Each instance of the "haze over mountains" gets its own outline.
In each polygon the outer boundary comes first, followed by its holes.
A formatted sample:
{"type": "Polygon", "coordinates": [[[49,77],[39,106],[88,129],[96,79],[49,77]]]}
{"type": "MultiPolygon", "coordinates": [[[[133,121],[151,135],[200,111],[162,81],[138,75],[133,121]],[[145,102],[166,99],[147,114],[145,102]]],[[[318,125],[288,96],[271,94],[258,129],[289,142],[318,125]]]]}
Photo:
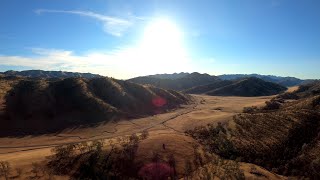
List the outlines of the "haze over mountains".
{"type": "MultiPolygon", "coordinates": [[[[226,79],[221,79],[220,76],[211,76],[207,74],[193,73],[190,74],[186,73],[181,73],[179,74],[162,74],[146,76],[134,78],[127,80],[129,81],[142,84],[151,84],[162,88],[178,90],[182,91],[186,93],[197,94],[202,94],[224,96],[261,96],[272,95],[277,94],[287,89],[280,84],[291,79],[296,80],[296,78],[282,78],[283,81],[280,81],[281,77],[277,77],[277,82],[282,82],[280,83],[272,82],[272,77],[259,75],[265,79],[270,79],[270,81],[266,81],[262,79],[258,78],[254,76],[242,76],[237,78],[237,75],[230,75],[227,81],[225,76],[221,76],[226,79]]],[[[290,81],[291,84],[301,83],[302,81],[290,81]]]]}
{"type": "MultiPolygon", "coordinates": [[[[286,87],[294,86],[298,85],[304,82],[304,80],[298,78],[292,77],[285,77],[270,75],[250,74],[223,74],[225,75],[211,76],[217,78],[218,78],[222,80],[236,80],[245,78],[254,77],[267,81],[279,84],[283,86],[288,86],[286,87]]],[[[169,79],[174,80],[181,79],[185,77],[197,75],[199,77],[207,77],[208,75],[209,74],[191,73],[185,73],[181,72],[183,73],[163,74],[159,74],[139,77],[130,79],[131,81],[135,81],[141,83],[149,81],[152,82],[152,80],[157,79],[169,79]]],[[[210,82],[206,83],[209,84],[210,82]]]]}
{"type": "MultiPolygon", "coordinates": [[[[192,172],[200,175],[189,175],[193,180],[204,175],[203,169],[207,168],[207,173],[215,173],[214,169],[221,168],[234,179],[241,179],[245,176],[263,177],[267,179],[286,178],[278,175],[315,178],[319,177],[318,170],[320,166],[319,151],[320,138],[319,134],[320,126],[320,81],[300,85],[298,89],[292,92],[284,92],[288,88],[279,84],[256,77],[231,75],[222,77],[196,73],[164,74],[134,78],[126,81],[90,74],[40,71],[3,73],[0,77],[0,137],[3,147],[17,148],[14,142],[23,143],[21,139],[32,137],[33,144],[28,147],[19,146],[24,152],[34,151],[27,148],[41,148],[49,146],[46,138],[52,138],[61,143],[69,142],[73,148],[81,147],[78,143],[89,137],[109,138],[128,137],[128,142],[139,139],[143,132],[150,131],[151,138],[143,139],[142,145],[134,144],[133,158],[140,157],[141,162],[122,169],[122,174],[134,168],[141,169],[143,164],[148,164],[149,160],[139,155],[138,150],[142,154],[158,152],[165,154],[169,152],[175,155],[177,159],[177,177],[184,177],[185,158],[186,154],[194,159],[189,164],[192,172]],[[235,165],[226,167],[220,164],[221,160],[235,165]],[[127,136],[127,132],[139,134],[139,138],[136,134],[127,136]],[[203,148],[200,154],[200,149],[192,149],[196,146],[203,148]],[[212,160],[213,156],[218,160],[212,160]]],[[[90,149],[84,153],[77,149],[77,155],[70,158],[81,159],[78,164],[85,167],[90,154],[94,154],[90,149]]],[[[59,166],[68,164],[75,165],[72,171],[67,171],[62,175],[75,176],[84,169],[77,169],[78,165],[75,161],[59,161],[59,166]]],[[[115,155],[113,163],[125,164],[136,161],[128,161],[115,155]]],[[[105,171],[99,163],[93,162],[90,166],[105,171]]],[[[99,149],[99,153],[108,152],[109,148],[99,149]]],[[[136,170],[131,177],[138,177],[136,170]]],[[[277,77],[278,82],[282,82],[281,77],[277,77]]],[[[284,81],[288,80],[296,78],[283,78],[284,81]]],[[[106,157],[100,154],[94,157],[106,157]]],[[[220,174],[214,175],[218,177],[224,177],[220,174]]]]}
{"type": "MultiPolygon", "coordinates": [[[[310,82],[310,80],[305,81],[294,77],[282,77],[269,75],[249,74],[234,74],[215,76],[207,74],[201,74],[196,72],[192,73],[185,73],[164,74],[160,74],[137,77],[126,81],[142,84],[147,84],[166,89],[181,91],[193,94],[201,94],[225,96],[254,96],[273,95],[284,91],[286,87],[302,84],[305,82],[310,82]]],[[[94,78],[103,76],[87,73],[79,73],[56,71],[29,70],[27,71],[7,71],[0,74],[3,76],[18,76],[32,78],[37,78],[60,79],[73,77],[94,78]]]]}

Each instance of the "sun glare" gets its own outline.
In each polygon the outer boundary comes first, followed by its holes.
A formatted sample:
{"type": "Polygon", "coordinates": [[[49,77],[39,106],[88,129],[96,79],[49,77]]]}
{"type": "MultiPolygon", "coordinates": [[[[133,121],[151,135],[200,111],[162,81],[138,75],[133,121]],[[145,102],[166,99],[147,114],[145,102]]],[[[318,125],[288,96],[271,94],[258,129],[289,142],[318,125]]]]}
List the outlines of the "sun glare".
{"type": "Polygon", "coordinates": [[[144,35],[142,43],[149,48],[153,48],[159,50],[168,49],[172,49],[169,47],[176,46],[180,46],[181,40],[181,33],[177,26],[173,23],[171,21],[164,19],[158,19],[160,20],[156,20],[150,24],[145,28],[144,35]]]}
{"type": "Polygon", "coordinates": [[[164,70],[169,71],[177,71],[176,66],[179,65],[181,66],[186,60],[186,53],[184,48],[182,39],[183,34],[175,23],[167,19],[158,19],[153,21],[145,27],[142,39],[139,46],[141,51],[141,55],[144,57],[140,59],[140,61],[145,69],[142,70],[146,71],[151,68],[153,69],[158,69],[163,72],[164,70]],[[153,67],[147,67],[148,65],[153,67]]]}

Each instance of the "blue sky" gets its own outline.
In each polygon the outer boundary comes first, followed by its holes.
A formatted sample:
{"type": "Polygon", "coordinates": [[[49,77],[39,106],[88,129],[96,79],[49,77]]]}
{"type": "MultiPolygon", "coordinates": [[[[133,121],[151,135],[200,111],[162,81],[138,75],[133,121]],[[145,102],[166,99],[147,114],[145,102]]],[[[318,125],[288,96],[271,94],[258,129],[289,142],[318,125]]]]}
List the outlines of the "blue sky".
{"type": "Polygon", "coordinates": [[[128,1],[120,0],[82,0],[49,0],[45,1],[37,0],[20,1],[16,0],[1,0],[0,5],[0,71],[35,69],[72,71],[96,73],[122,79],[148,74],[182,72],[195,72],[208,73],[213,75],[243,73],[255,73],[297,77],[302,78],[320,78],[320,7],[320,1],[316,0],[200,0],[150,0],[140,1],[132,0],[128,1]]]}

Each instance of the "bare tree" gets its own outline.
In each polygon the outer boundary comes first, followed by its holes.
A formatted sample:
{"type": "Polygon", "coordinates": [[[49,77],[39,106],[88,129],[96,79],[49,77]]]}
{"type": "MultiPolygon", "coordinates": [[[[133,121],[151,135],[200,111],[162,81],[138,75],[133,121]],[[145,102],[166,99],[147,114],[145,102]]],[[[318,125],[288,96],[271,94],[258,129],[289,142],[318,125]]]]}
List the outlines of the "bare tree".
{"type": "Polygon", "coordinates": [[[191,160],[186,160],[185,163],[184,171],[185,169],[185,175],[186,179],[190,179],[189,178],[192,172],[192,165],[190,161],[191,160]]]}
{"type": "Polygon", "coordinates": [[[41,172],[41,165],[37,163],[32,163],[32,168],[31,172],[35,174],[35,177],[39,177],[39,173],[41,172]]]}
{"type": "Polygon", "coordinates": [[[9,179],[9,177],[11,169],[9,162],[5,161],[0,161],[0,177],[3,177],[7,180],[9,179]]]}
{"type": "Polygon", "coordinates": [[[17,177],[21,177],[23,171],[22,168],[16,168],[15,171],[16,169],[17,177]]]}
{"type": "Polygon", "coordinates": [[[143,140],[148,138],[149,134],[150,133],[146,130],[143,130],[140,136],[141,139],[143,140]]]}

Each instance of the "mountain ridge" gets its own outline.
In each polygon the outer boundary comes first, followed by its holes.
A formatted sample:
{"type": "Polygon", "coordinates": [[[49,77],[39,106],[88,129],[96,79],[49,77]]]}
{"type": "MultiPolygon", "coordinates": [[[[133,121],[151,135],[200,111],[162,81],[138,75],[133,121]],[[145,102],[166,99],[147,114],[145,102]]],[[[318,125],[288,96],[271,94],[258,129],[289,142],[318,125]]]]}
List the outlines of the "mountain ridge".
{"type": "MultiPolygon", "coordinates": [[[[14,82],[11,88],[7,88],[7,92],[4,92],[4,100],[0,101],[5,104],[0,117],[2,121],[0,130],[0,134],[21,133],[44,133],[57,131],[66,128],[74,126],[94,124],[102,122],[109,122],[113,120],[137,118],[165,112],[177,108],[182,104],[186,104],[193,100],[188,96],[172,90],[166,90],[151,86],[145,86],[120,80],[105,77],[88,79],[84,78],[68,78],[52,81],[44,79],[38,79],[22,78],[14,82]]],[[[8,84],[10,80],[2,80],[1,84],[8,84]]]]}
{"type": "Polygon", "coordinates": [[[32,70],[18,71],[8,70],[10,71],[0,72],[0,75],[5,76],[19,76],[33,78],[63,78],[78,77],[89,78],[102,77],[101,75],[89,73],[70,72],[64,71],[54,71],[36,70],[32,70]]]}

